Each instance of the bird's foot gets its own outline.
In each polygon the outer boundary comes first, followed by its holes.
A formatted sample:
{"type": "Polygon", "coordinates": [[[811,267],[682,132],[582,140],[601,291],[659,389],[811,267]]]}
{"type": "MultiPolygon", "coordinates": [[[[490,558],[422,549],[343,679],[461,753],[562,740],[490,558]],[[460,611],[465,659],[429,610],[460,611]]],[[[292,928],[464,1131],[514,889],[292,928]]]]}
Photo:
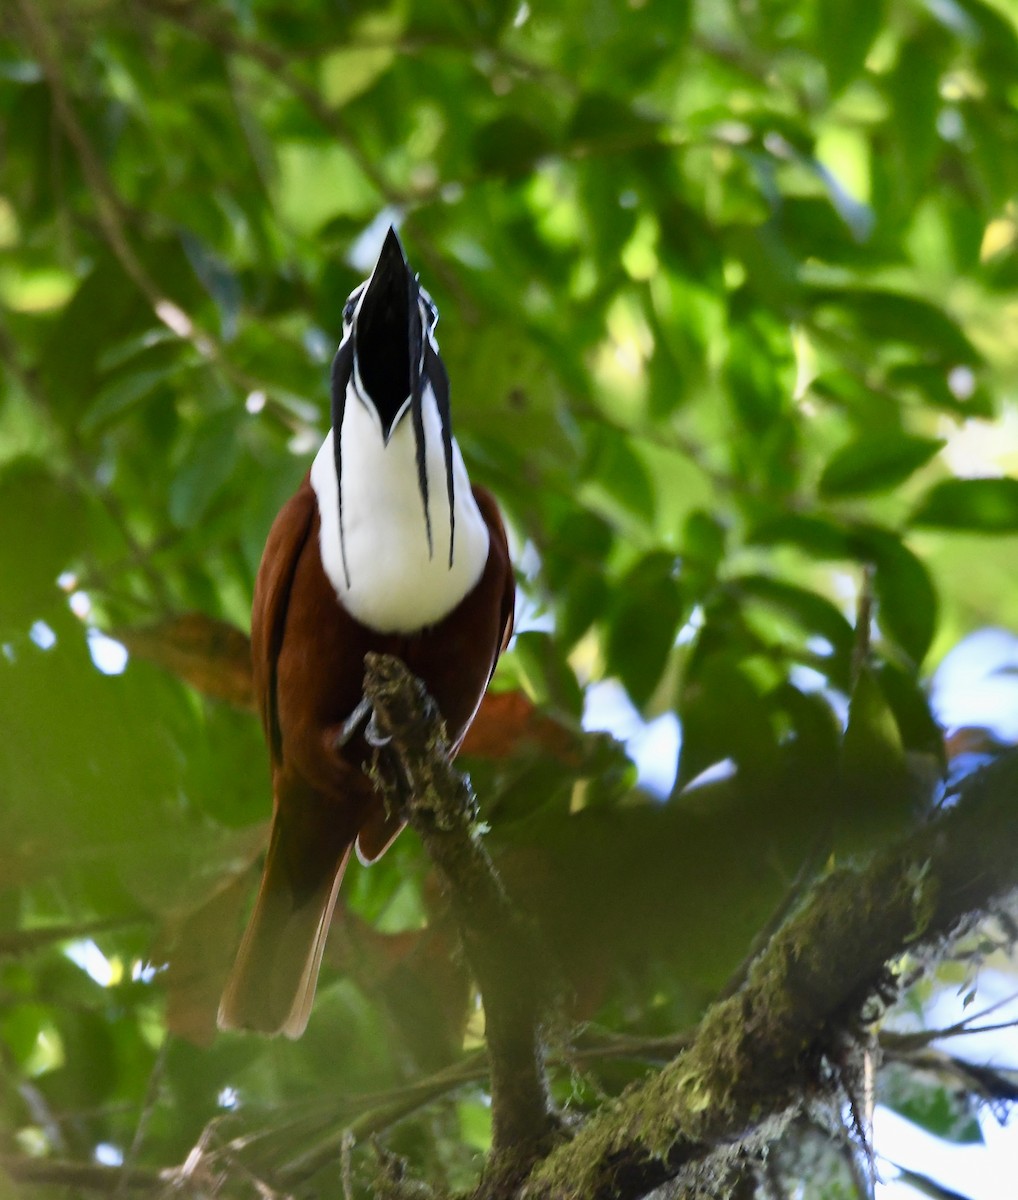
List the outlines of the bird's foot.
{"type": "Polygon", "coordinates": [[[372,748],[379,749],[388,746],[392,740],[391,736],[383,733],[378,723],[375,711],[372,709],[370,717],[364,729],[364,736],[366,741],[372,748]]]}
{"type": "Polygon", "coordinates": [[[374,721],[374,713],[372,704],[365,696],[360,701],[340,727],[339,731],[335,738],[335,745],[337,749],[347,745],[353,738],[364,723],[369,720],[374,721]]]}
{"type": "Polygon", "coordinates": [[[364,739],[370,747],[377,749],[388,745],[392,739],[380,729],[372,703],[367,697],[363,697],[339,729],[334,740],[335,749],[340,749],[348,744],[359,732],[363,732],[364,739]]]}

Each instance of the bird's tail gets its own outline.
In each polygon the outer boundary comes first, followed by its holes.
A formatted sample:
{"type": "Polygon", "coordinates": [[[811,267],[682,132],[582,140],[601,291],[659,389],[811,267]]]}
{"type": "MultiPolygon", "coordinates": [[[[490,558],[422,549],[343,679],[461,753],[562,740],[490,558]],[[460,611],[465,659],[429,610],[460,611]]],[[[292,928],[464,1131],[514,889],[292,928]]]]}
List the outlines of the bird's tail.
{"type": "Polygon", "coordinates": [[[329,926],[343,875],[358,830],[346,826],[336,805],[303,797],[301,804],[292,809],[280,804],[274,818],[268,852],[256,904],[222,996],[218,1012],[218,1024],[221,1029],[250,1030],[272,1035],[282,1033],[291,1038],[300,1038],[308,1022],[329,926]]]}

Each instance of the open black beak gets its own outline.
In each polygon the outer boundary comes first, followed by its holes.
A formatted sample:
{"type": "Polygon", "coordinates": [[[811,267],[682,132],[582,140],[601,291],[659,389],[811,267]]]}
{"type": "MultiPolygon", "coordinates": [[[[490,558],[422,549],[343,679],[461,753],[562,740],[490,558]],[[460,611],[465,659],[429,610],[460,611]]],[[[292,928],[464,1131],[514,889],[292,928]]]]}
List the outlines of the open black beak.
{"type": "Polygon", "coordinates": [[[386,442],[413,391],[414,376],[419,377],[422,336],[416,280],[407,263],[398,235],[390,228],[356,314],[354,329],[354,357],[356,374],[365,395],[377,411],[386,442]]]}

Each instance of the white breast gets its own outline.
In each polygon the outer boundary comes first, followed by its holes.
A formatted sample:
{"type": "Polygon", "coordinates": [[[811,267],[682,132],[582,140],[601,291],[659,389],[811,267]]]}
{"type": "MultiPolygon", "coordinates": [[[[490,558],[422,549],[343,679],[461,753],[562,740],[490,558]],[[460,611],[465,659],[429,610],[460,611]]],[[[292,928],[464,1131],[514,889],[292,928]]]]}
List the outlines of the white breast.
{"type": "Polygon", "coordinates": [[[430,383],[425,388],[422,407],[433,553],[429,554],[424,508],[419,490],[413,423],[407,411],[385,444],[377,418],[358,396],[352,379],[348,386],[342,433],[343,528],[346,572],[341,551],[333,431],[328,434],[312,465],[311,482],[317,497],[321,526],[320,547],[323,566],[343,606],[362,623],[382,632],[414,632],[446,617],[478,582],[488,558],[489,532],[474,500],[458,446],[453,441],[453,471],[455,491],[455,539],[452,566],[449,562],[450,519],[440,420],[430,383]]]}

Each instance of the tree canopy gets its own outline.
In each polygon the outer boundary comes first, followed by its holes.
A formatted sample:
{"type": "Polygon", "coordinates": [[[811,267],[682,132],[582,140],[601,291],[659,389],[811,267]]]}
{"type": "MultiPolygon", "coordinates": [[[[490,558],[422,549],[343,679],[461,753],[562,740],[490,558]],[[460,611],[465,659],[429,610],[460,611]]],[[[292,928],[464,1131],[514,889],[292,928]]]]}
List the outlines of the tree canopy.
{"type": "Polygon", "coordinates": [[[689,1194],[824,1198],[865,1194],[872,1072],[878,1100],[949,1141],[978,1138],[977,1106],[1014,1100],[1015,1076],[965,1063],[921,1028],[923,1004],[944,985],[975,991],[983,963],[1005,967],[1014,929],[1003,900],[1018,881],[1015,762],[993,730],[948,737],[930,682],[947,653],[973,656],[971,633],[1018,627],[1018,417],[1018,4],[1013,0],[534,0],[134,0],[9,0],[0,11],[0,1054],[0,1196],[178,1189],[195,1196],[449,1194],[623,1197],[689,1194]],[[267,755],[252,709],[246,640],[253,583],[267,530],[328,429],[328,372],[347,295],[364,276],[391,221],[437,305],[456,433],[472,478],[495,492],[509,522],[519,585],[517,632],[464,751],[485,828],[480,842],[521,943],[471,920],[423,822],[372,868],[349,870],[309,1031],[295,1044],[214,1033],[216,1003],[254,888],[270,807],[267,755]],[[534,1058],[553,1105],[544,1141],[485,1162],[501,1112],[483,1048],[494,1015],[470,937],[494,949],[533,1001],[534,1058]],[[596,696],[615,714],[679,732],[680,748],[647,782],[620,738],[583,727],[596,696]]]}

